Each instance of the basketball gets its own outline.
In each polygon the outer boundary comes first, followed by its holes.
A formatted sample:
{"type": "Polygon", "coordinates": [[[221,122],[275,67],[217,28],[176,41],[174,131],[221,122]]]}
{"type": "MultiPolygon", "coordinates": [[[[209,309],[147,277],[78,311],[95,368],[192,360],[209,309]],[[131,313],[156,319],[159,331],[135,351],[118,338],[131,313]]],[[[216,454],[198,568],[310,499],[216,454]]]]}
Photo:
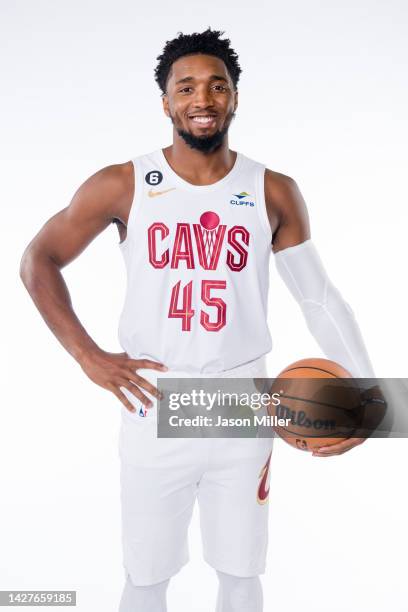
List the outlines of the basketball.
{"type": "Polygon", "coordinates": [[[319,447],[336,444],[350,437],[361,422],[365,411],[361,403],[360,391],[350,373],[337,363],[330,360],[318,358],[311,358],[297,361],[286,367],[274,380],[270,393],[279,393],[280,403],[276,405],[271,402],[268,407],[268,415],[290,420],[284,425],[274,425],[273,429],[283,440],[297,449],[312,452],[319,447]]]}

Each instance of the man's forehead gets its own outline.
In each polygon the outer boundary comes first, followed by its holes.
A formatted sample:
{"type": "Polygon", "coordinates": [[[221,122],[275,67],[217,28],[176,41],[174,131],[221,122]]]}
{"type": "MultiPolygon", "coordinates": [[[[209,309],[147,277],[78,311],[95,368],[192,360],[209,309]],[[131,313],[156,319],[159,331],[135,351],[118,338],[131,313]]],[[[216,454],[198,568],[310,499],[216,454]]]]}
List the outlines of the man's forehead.
{"type": "Polygon", "coordinates": [[[169,77],[175,80],[189,76],[196,78],[209,78],[214,75],[218,75],[228,79],[228,73],[225,64],[221,59],[216,57],[202,54],[198,55],[184,56],[175,61],[172,65],[169,77]]]}

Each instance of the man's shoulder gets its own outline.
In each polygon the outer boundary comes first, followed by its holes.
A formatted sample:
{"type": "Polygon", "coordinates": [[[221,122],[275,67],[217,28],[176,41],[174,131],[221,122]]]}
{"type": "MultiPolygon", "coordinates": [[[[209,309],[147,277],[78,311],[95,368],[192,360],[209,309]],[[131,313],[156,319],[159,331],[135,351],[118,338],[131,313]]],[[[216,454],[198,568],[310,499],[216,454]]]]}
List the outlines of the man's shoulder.
{"type": "Polygon", "coordinates": [[[297,185],[295,180],[292,177],[277,171],[265,167],[265,186],[271,189],[289,189],[293,188],[297,185]]]}
{"type": "Polygon", "coordinates": [[[297,183],[294,178],[285,174],[266,168],[265,171],[265,197],[268,204],[279,209],[286,206],[291,202],[299,198],[299,189],[297,183]]]}
{"type": "Polygon", "coordinates": [[[134,173],[132,160],[126,162],[113,164],[103,167],[91,177],[97,190],[104,193],[105,197],[112,201],[116,201],[120,200],[133,192],[134,186],[134,173]]]}
{"type": "Polygon", "coordinates": [[[73,202],[84,202],[89,206],[92,204],[95,208],[104,214],[109,214],[110,217],[116,217],[121,218],[125,215],[133,194],[134,186],[133,165],[131,160],[126,162],[107,165],[99,169],[87,179],[80,187],[74,195],[73,202]]]}
{"type": "Polygon", "coordinates": [[[99,181],[118,189],[124,188],[131,182],[133,182],[134,177],[133,164],[132,159],[128,161],[109,165],[102,168],[94,175],[99,178],[99,181]]]}

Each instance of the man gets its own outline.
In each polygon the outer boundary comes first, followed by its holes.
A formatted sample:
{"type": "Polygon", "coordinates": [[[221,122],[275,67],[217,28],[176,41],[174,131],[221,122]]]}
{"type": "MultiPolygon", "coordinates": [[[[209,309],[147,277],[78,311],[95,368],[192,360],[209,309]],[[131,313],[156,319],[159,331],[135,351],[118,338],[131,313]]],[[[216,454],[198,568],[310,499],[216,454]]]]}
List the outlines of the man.
{"type": "MultiPolygon", "coordinates": [[[[307,208],[294,180],[229,149],[227,133],[238,106],[237,85],[241,71],[237,55],[220,32],[208,28],[205,32],[179,36],[167,42],[154,73],[162,92],[163,108],[173,125],[173,144],[125,163],[105,167],[85,181],[75,194],[69,206],[50,219],[27,247],[21,263],[21,277],[31,296],[51,330],[92,381],[115,394],[123,406],[120,442],[124,557],[126,581],[119,612],[165,612],[168,581],[188,560],[187,530],[196,497],[199,502],[205,560],[216,570],[220,582],[216,612],[260,612],[264,603],[259,575],[265,571],[269,478],[272,438],[232,439],[168,439],[156,437],[158,376],[266,377],[265,356],[272,348],[267,322],[268,267],[271,250],[281,276],[300,305],[310,329],[327,357],[340,363],[355,376],[375,376],[352,311],[329,280],[311,240],[307,208]],[[117,224],[128,277],[127,293],[118,333],[124,353],[106,353],[89,335],[75,315],[61,270],[113,221],[117,224]]],[[[319,456],[341,454],[364,440],[354,438],[314,453],[319,456]]]]}

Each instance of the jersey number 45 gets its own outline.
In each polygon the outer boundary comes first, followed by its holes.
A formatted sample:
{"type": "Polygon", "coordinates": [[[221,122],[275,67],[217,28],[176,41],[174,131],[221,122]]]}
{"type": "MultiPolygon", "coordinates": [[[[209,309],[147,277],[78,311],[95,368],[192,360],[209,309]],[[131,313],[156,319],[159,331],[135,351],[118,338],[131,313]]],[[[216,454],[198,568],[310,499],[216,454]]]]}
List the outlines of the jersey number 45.
{"type": "MultiPolygon", "coordinates": [[[[221,298],[217,297],[211,296],[211,291],[215,289],[226,289],[226,281],[208,280],[202,280],[201,287],[201,298],[205,305],[216,308],[216,321],[211,321],[208,313],[202,310],[200,312],[200,324],[208,331],[218,331],[226,325],[226,304],[221,298]]],[[[180,318],[182,322],[182,331],[191,331],[191,320],[196,311],[192,308],[192,291],[193,281],[191,281],[182,289],[182,302],[180,307],[178,306],[180,299],[180,292],[181,280],[172,289],[171,297],[168,315],[169,318],[180,318]]]]}

